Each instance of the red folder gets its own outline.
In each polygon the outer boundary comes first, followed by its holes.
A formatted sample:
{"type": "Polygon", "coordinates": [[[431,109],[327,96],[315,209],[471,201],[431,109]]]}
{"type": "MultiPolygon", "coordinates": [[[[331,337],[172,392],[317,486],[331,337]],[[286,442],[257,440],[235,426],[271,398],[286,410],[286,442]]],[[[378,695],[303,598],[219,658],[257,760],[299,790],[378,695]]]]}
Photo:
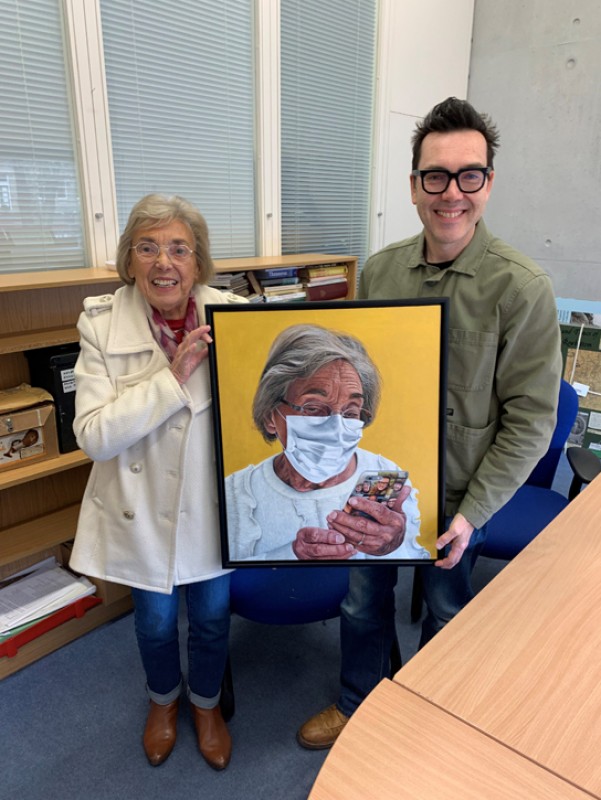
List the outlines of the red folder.
{"type": "Polygon", "coordinates": [[[57,611],[28,628],[1,643],[0,644],[0,657],[6,656],[10,658],[16,656],[19,648],[70,619],[83,617],[86,612],[103,601],[98,597],[90,595],[81,598],[57,611]]]}

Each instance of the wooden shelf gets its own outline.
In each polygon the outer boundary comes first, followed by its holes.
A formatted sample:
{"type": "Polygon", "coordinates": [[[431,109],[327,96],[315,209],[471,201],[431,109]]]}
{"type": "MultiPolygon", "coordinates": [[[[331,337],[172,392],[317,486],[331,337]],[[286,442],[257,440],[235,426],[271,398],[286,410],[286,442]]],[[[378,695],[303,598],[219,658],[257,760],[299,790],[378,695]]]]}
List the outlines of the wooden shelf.
{"type": "Polygon", "coordinates": [[[61,544],[73,538],[76,531],[80,505],[76,504],[61,509],[57,511],[0,531],[0,566],[6,565],[25,557],[30,556],[61,544]]]}
{"type": "Polygon", "coordinates": [[[99,605],[89,610],[83,617],[70,620],[20,648],[17,654],[13,658],[6,657],[0,658],[0,679],[7,677],[51,652],[76,639],[104,623],[131,611],[132,605],[131,596],[125,596],[113,603],[99,605]]]}
{"type": "Polygon", "coordinates": [[[243,272],[250,273],[248,279],[253,290],[258,294],[262,293],[259,283],[251,274],[256,271],[266,269],[316,267],[334,265],[343,265],[347,267],[346,297],[336,299],[351,300],[355,298],[356,292],[358,258],[356,256],[313,253],[298,254],[266,257],[257,257],[222,259],[215,261],[215,269],[217,273],[232,272],[243,272]]]}
{"type": "Polygon", "coordinates": [[[312,253],[301,254],[274,256],[252,257],[221,259],[216,259],[214,263],[217,272],[230,272],[291,267],[316,266],[341,263],[358,262],[355,256],[312,253]]]}
{"type": "Polygon", "coordinates": [[[45,347],[78,342],[79,340],[79,334],[75,326],[63,328],[49,329],[39,331],[34,331],[25,333],[5,335],[0,335],[0,354],[16,353],[45,347]]]}
{"type": "Polygon", "coordinates": [[[102,284],[121,283],[121,279],[116,271],[103,268],[78,268],[74,269],[66,269],[0,274],[0,292],[8,292],[56,288],[94,284],[102,284]]]}
{"type": "Polygon", "coordinates": [[[62,454],[54,458],[32,464],[24,464],[21,466],[4,472],[0,472],[0,490],[7,489],[40,478],[65,471],[84,464],[91,463],[91,459],[80,450],[76,450],[66,454],[62,454]]]}

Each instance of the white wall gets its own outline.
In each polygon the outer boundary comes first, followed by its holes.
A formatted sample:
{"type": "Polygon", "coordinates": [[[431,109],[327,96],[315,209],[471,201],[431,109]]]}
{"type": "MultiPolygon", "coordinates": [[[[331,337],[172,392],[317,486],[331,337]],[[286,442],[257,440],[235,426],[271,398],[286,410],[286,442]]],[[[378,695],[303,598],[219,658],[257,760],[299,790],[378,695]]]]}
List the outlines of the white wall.
{"type": "Polygon", "coordinates": [[[437,103],[452,95],[462,98],[467,97],[468,77],[474,0],[380,0],[379,37],[376,94],[376,124],[374,148],[374,174],[370,226],[370,253],[389,243],[413,234],[422,228],[410,199],[409,174],[411,167],[411,153],[410,138],[416,121],[423,116],[437,103]]]}
{"type": "Polygon", "coordinates": [[[474,30],[468,98],[478,110],[488,112],[500,128],[501,146],[497,159],[495,183],[486,214],[486,222],[494,232],[539,262],[551,275],[557,296],[601,301],[601,2],[590,0],[475,0],[474,30]]]}

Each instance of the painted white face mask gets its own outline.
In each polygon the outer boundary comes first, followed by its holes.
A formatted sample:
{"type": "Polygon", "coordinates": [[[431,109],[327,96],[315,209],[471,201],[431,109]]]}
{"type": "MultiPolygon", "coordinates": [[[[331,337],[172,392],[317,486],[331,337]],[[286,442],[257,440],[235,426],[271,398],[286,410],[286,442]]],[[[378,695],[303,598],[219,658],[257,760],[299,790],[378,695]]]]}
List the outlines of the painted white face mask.
{"type": "Polygon", "coordinates": [[[327,416],[286,415],[287,443],[284,451],[290,463],[306,480],[319,484],[341,473],[347,466],[356,449],[361,438],[364,422],[357,419],[344,419],[339,413],[327,416]]]}

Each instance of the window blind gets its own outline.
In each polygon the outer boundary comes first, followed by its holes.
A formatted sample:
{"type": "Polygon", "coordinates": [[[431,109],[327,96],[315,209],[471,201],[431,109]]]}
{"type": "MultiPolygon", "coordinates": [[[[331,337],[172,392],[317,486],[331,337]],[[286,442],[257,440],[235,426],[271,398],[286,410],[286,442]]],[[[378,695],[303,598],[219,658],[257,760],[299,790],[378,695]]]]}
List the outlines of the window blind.
{"type": "Polygon", "coordinates": [[[63,51],[62,23],[58,0],[2,0],[0,32],[0,239],[0,271],[7,272],[84,266],[84,249],[80,199],[63,51]]]}
{"type": "Polygon", "coordinates": [[[195,204],[207,219],[213,257],[229,257],[255,255],[253,51],[252,0],[103,0],[100,5],[119,222],[122,231],[132,206],[146,193],[180,194],[195,204]]]}
{"type": "Polygon", "coordinates": [[[357,255],[361,265],[366,258],[368,245],[370,170],[376,22],[376,2],[371,0],[281,0],[281,88],[282,234],[283,252],[326,252],[357,255]]]}

